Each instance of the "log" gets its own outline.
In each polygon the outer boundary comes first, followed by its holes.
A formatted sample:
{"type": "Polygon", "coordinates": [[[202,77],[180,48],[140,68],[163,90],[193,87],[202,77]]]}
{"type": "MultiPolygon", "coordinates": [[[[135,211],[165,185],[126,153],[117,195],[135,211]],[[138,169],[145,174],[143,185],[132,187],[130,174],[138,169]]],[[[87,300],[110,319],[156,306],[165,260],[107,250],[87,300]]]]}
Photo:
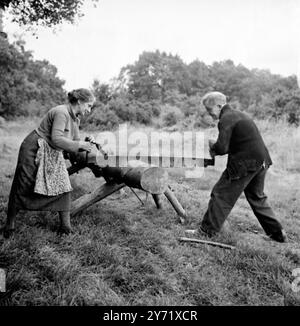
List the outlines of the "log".
{"type": "Polygon", "coordinates": [[[151,193],[157,208],[162,208],[162,200],[161,195],[164,194],[170,202],[180,218],[181,223],[185,223],[186,214],[185,211],[171,190],[168,185],[168,172],[160,167],[146,165],[147,163],[140,161],[128,161],[130,167],[109,167],[111,166],[100,167],[95,161],[95,157],[93,154],[90,158],[84,153],[77,153],[69,160],[74,164],[68,169],[69,175],[73,174],[86,167],[90,168],[96,176],[103,176],[106,182],[107,183],[103,185],[90,194],[85,195],[73,202],[71,210],[72,215],[76,214],[84,209],[101,200],[125,186],[132,188],[136,188],[151,193]],[[97,168],[96,174],[92,169],[97,168]]]}
{"type": "Polygon", "coordinates": [[[95,203],[107,197],[108,196],[126,186],[124,185],[126,184],[105,183],[91,193],[82,196],[73,202],[71,206],[71,216],[75,215],[76,214],[89,207],[95,203]]]}
{"type": "Polygon", "coordinates": [[[84,153],[70,154],[70,159],[73,164],[68,169],[69,176],[88,166],[96,176],[103,176],[108,183],[124,183],[129,187],[140,189],[153,194],[161,194],[167,189],[168,183],[168,172],[162,168],[148,165],[142,162],[136,161],[130,161],[130,166],[121,168],[119,167],[111,167],[109,166],[101,167],[94,163],[94,157],[89,157],[84,153]]]}
{"type": "MultiPolygon", "coordinates": [[[[102,173],[106,183],[102,185],[91,193],[84,195],[73,202],[71,209],[71,215],[74,215],[85,209],[115,192],[116,191],[126,186],[143,190],[152,194],[157,195],[163,193],[167,189],[168,173],[161,168],[155,167],[140,167],[132,168],[130,167],[126,168],[108,167],[109,166],[102,168],[102,173]]],[[[69,173],[77,170],[75,165],[74,169],[69,169],[69,173]]],[[[84,165],[78,164],[78,169],[84,165]]]]}
{"type": "Polygon", "coordinates": [[[107,166],[107,167],[102,168],[102,172],[105,179],[111,181],[111,182],[122,183],[130,187],[139,189],[143,190],[152,194],[161,194],[165,192],[168,186],[168,172],[161,168],[157,167],[145,167],[125,168],[111,167],[107,166]]]}
{"type": "Polygon", "coordinates": [[[236,249],[236,247],[229,245],[217,242],[210,241],[206,240],[191,238],[181,237],[180,236],[179,241],[186,242],[192,242],[204,244],[215,246],[221,247],[227,249],[232,249],[230,250],[236,249]]]}

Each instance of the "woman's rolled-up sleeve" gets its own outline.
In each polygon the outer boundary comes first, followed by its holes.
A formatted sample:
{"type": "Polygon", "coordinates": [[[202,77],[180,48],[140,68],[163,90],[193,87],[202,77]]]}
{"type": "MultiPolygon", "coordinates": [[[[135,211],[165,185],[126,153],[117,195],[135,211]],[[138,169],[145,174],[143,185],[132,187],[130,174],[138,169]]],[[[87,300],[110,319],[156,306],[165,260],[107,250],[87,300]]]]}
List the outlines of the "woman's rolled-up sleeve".
{"type": "Polygon", "coordinates": [[[64,150],[68,152],[78,152],[79,148],[79,142],[77,139],[76,141],[72,140],[65,136],[65,128],[67,127],[68,121],[68,117],[62,112],[56,112],[54,116],[51,132],[51,140],[54,146],[62,150],[64,150]]]}

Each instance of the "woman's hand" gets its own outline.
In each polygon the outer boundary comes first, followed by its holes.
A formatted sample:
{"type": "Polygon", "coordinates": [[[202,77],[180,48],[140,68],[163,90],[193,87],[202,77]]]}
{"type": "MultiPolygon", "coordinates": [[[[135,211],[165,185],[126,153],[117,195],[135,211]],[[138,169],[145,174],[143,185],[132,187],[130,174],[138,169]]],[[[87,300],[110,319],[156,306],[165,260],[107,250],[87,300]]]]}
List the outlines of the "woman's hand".
{"type": "Polygon", "coordinates": [[[216,156],[215,150],[214,152],[212,149],[209,149],[210,156],[213,158],[216,156]]]}
{"type": "Polygon", "coordinates": [[[96,142],[94,136],[92,135],[90,135],[86,137],[85,140],[86,141],[90,142],[91,143],[95,143],[96,142]]]}
{"type": "Polygon", "coordinates": [[[85,150],[83,151],[91,152],[92,148],[93,145],[88,141],[79,141],[79,150],[85,150]]]}
{"type": "Polygon", "coordinates": [[[211,149],[215,143],[215,141],[211,139],[209,139],[209,148],[211,149]]]}

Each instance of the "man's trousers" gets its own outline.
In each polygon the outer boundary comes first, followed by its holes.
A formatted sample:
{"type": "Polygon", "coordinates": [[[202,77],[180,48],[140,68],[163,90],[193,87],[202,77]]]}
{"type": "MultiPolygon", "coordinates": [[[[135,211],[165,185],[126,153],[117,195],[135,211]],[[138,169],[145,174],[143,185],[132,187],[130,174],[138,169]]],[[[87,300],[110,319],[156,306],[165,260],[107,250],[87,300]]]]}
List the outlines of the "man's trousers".
{"type": "Polygon", "coordinates": [[[267,197],[264,192],[264,184],[267,168],[261,167],[260,169],[254,172],[249,172],[249,174],[239,179],[231,180],[228,176],[227,170],[225,170],[211,192],[211,197],[209,202],[207,211],[204,216],[201,224],[201,228],[210,235],[212,235],[220,231],[224,222],[243,191],[254,213],[267,235],[270,235],[282,231],[282,226],[275,218],[274,212],[268,204],[267,197]]]}

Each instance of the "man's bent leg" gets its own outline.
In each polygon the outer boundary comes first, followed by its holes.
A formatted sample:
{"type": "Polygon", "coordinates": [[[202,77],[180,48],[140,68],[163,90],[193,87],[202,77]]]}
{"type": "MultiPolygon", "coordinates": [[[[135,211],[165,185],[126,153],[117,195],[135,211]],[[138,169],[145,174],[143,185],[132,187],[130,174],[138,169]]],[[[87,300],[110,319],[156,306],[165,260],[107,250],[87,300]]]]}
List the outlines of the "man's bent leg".
{"type": "Polygon", "coordinates": [[[281,233],[282,227],[280,223],[276,220],[275,215],[272,209],[268,203],[267,197],[264,191],[264,183],[267,169],[262,169],[248,184],[244,191],[247,199],[254,213],[267,235],[271,235],[281,233]]]}
{"type": "Polygon", "coordinates": [[[210,235],[211,235],[220,231],[225,221],[236,202],[239,197],[245,188],[252,176],[251,175],[235,180],[230,180],[227,175],[227,171],[225,170],[218,181],[215,185],[211,193],[211,197],[208,206],[208,208],[203,218],[201,225],[201,229],[210,235]]]}

